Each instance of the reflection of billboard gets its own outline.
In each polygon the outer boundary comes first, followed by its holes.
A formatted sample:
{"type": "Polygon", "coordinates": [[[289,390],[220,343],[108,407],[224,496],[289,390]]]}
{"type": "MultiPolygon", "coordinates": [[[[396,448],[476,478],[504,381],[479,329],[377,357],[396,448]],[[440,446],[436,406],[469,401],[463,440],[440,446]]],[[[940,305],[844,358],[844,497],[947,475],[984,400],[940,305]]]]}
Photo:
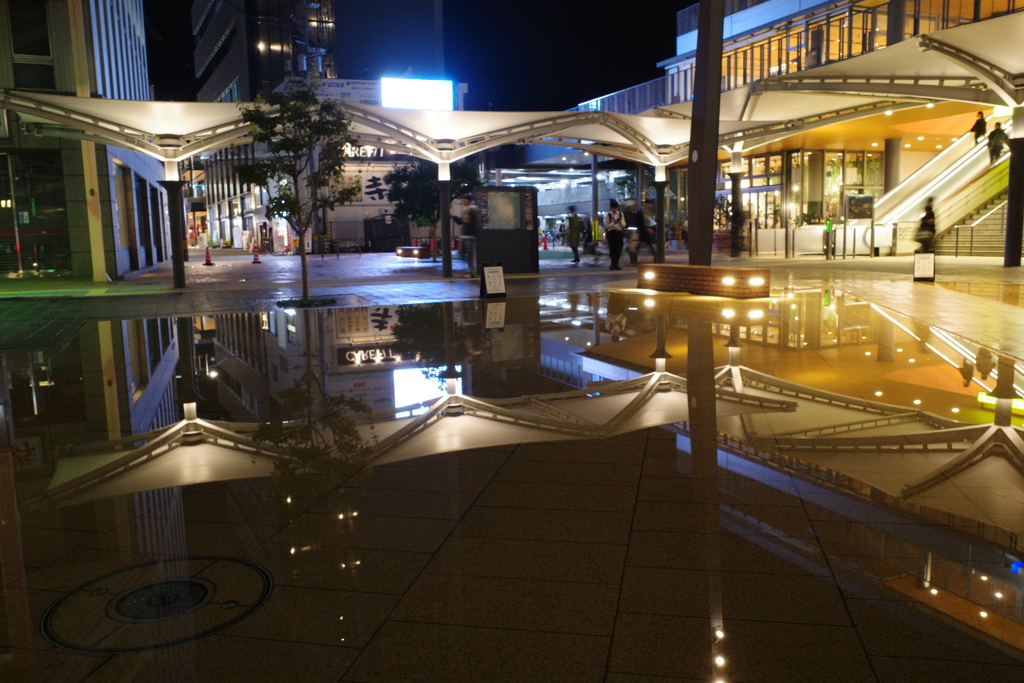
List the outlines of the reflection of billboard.
{"type": "Polygon", "coordinates": [[[386,78],[380,80],[382,105],[386,107],[448,111],[454,110],[454,91],[452,81],[442,80],[386,78]]]}
{"type": "Polygon", "coordinates": [[[488,195],[488,228],[494,230],[506,230],[519,229],[521,225],[521,196],[517,193],[495,192],[488,195]]]}
{"type": "MultiPolygon", "coordinates": [[[[396,409],[425,402],[442,396],[446,393],[443,379],[439,379],[441,368],[408,368],[393,371],[394,393],[394,405],[396,409]]],[[[462,381],[460,377],[456,382],[456,391],[461,393],[462,387],[462,381]]],[[[461,371],[461,366],[456,366],[456,371],[461,371]]]]}

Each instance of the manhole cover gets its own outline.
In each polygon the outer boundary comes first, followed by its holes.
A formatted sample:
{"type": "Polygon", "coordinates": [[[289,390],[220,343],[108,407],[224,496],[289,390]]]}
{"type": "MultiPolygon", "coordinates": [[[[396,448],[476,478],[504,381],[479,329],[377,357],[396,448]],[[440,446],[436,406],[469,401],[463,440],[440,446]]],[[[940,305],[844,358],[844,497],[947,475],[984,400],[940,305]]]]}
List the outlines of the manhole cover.
{"type": "Polygon", "coordinates": [[[273,585],[272,577],[265,569],[251,562],[234,558],[190,556],[150,562],[120,569],[96,578],[61,596],[43,614],[41,628],[43,635],[53,644],[76,651],[106,653],[134,652],[171,646],[206,636],[227,628],[248,616],[268,599],[273,585]]]}
{"type": "Polygon", "coordinates": [[[171,580],[158,582],[131,590],[111,604],[116,615],[130,621],[150,621],[168,618],[190,610],[200,605],[216,591],[207,581],[191,580],[171,580]]]}

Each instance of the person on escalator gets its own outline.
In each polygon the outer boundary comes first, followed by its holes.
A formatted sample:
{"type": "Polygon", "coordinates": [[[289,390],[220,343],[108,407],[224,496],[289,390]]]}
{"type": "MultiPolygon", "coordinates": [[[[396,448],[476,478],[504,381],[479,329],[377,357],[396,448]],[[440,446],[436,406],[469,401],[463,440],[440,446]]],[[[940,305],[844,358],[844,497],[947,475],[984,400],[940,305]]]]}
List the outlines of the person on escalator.
{"type": "Polygon", "coordinates": [[[1001,127],[1001,123],[996,123],[994,129],[988,134],[988,145],[990,156],[990,160],[992,163],[996,162],[1003,152],[1004,146],[1009,139],[1007,134],[1001,127]]]}
{"type": "Polygon", "coordinates": [[[977,117],[970,131],[974,136],[976,145],[983,139],[986,138],[987,132],[987,124],[985,119],[984,112],[978,112],[977,117]]]}

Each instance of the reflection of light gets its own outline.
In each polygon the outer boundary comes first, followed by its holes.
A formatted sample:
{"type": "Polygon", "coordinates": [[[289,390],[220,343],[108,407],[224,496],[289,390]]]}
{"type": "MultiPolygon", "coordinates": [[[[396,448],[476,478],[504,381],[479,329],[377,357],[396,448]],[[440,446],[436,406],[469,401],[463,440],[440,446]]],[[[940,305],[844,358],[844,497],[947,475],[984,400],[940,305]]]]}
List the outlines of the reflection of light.
{"type": "Polygon", "coordinates": [[[982,618],[986,618],[988,617],[988,613],[985,611],[980,611],[979,614],[982,618]]]}
{"type": "Polygon", "coordinates": [[[721,282],[725,285],[731,285],[735,284],[735,278],[731,277],[724,277],[721,282]]]}
{"type": "Polygon", "coordinates": [[[735,312],[731,309],[724,309],[722,312],[723,316],[728,319],[728,318],[732,318],[735,314],[735,312]]]}
{"type": "Polygon", "coordinates": [[[988,579],[988,577],[984,575],[982,575],[981,577],[980,575],[980,580],[983,581],[987,581],[988,579]]]}
{"type": "Polygon", "coordinates": [[[725,632],[720,629],[716,629],[714,633],[716,637],[720,639],[724,638],[724,633],[725,632]]]}
{"type": "Polygon", "coordinates": [[[648,299],[644,301],[644,305],[647,307],[653,307],[655,303],[654,300],[648,299]]]}
{"type": "Polygon", "coordinates": [[[921,404],[921,400],[919,399],[915,399],[913,402],[914,405],[919,405],[921,404]]]}
{"type": "Polygon", "coordinates": [[[759,277],[749,278],[749,284],[752,286],[762,286],[765,282],[764,278],[759,277]]]}
{"type": "Polygon", "coordinates": [[[938,594],[938,590],[934,588],[933,587],[930,591],[931,594],[936,595],[938,594]]]}
{"type": "Polygon", "coordinates": [[[915,361],[915,359],[911,358],[912,359],[908,359],[909,364],[910,363],[914,363],[915,361]]]}
{"type": "Polygon", "coordinates": [[[883,394],[883,392],[881,391],[876,391],[875,394],[875,396],[882,396],[883,394]]]}
{"type": "Polygon", "coordinates": [[[871,356],[872,355],[870,351],[866,351],[864,355],[869,356],[871,356]]]}
{"type": "Polygon", "coordinates": [[[748,312],[748,317],[751,319],[758,319],[763,318],[764,312],[760,310],[752,310],[748,312]]]}
{"type": "Polygon", "coordinates": [[[996,592],[995,595],[995,597],[1000,599],[1003,598],[1003,594],[1000,592],[996,592]]]}
{"type": "Polygon", "coordinates": [[[286,503],[290,504],[292,501],[291,497],[289,495],[286,499],[286,503]]]}
{"type": "Polygon", "coordinates": [[[725,662],[725,658],[720,655],[715,657],[714,661],[717,666],[724,666],[725,662]]]}
{"type": "Polygon", "coordinates": [[[650,280],[650,279],[654,279],[655,275],[653,271],[648,271],[644,273],[644,278],[650,280]]]}
{"type": "MultiPolygon", "coordinates": [[[[960,409],[956,407],[952,408],[952,413],[956,413],[960,412],[960,409]]],[[[983,576],[982,580],[986,580],[983,576]]]]}
{"type": "Polygon", "coordinates": [[[570,323],[574,326],[581,326],[582,324],[582,322],[578,320],[574,320],[570,323]]]}

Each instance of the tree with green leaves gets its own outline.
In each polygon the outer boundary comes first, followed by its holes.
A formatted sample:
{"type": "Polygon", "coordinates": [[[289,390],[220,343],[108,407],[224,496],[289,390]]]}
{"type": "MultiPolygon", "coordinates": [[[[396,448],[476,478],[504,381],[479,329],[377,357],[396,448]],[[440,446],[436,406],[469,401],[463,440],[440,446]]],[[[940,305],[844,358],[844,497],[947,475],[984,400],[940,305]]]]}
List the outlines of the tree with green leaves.
{"type": "MultiPolygon", "coordinates": [[[[438,189],[434,183],[438,177],[437,164],[426,160],[417,159],[410,164],[395,169],[385,176],[384,182],[390,185],[388,193],[388,200],[394,203],[396,216],[409,217],[411,225],[423,226],[430,225],[430,239],[436,242],[438,225],[440,218],[440,205],[438,189]]],[[[481,184],[476,165],[464,160],[451,164],[452,193],[449,201],[470,191],[473,187],[481,184]]],[[[434,259],[436,262],[438,249],[434,251],[434,259]]]]}
{"type": "Polygon", "coordinates": [[[303,300],[310,300],[305,243],[307,234],[319,213],[350,202],[360,189],[344,181],[344,143],[356,144],[351,132],[352,120],[342,103],[336,100],[318,100],[317,81],[311,79],[300,83],[290,83],[285,91],[272,93],[264,99],[258,95],[254,103],[240,105],[242,120],[250,126],[252,140],[257,146],[257,159],[250,164],[236,164],[235,168],[242,182],[264,188],[269,196],[266,217],[285,219],[298,239],[301,267],[303,300]]]}

